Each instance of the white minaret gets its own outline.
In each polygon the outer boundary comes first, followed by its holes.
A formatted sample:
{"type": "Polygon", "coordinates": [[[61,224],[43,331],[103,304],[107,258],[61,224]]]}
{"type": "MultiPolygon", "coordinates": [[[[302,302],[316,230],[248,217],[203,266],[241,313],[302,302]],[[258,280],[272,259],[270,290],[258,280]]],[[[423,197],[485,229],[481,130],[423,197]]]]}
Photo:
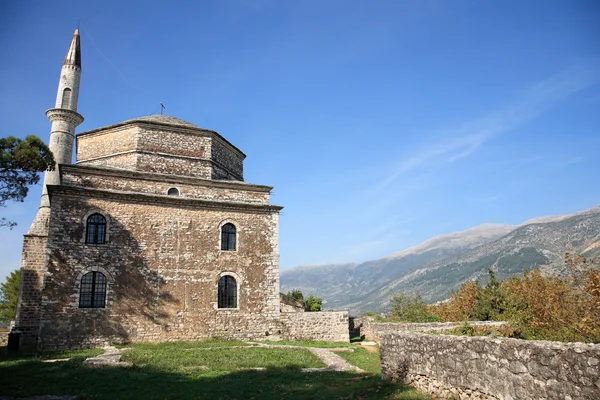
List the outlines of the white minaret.
{"type": "Polygon", "coordinates": [[[49,143],[49,148],[53,154],[56,165],[54,170],[45,172],[41,202],[37,215],[28,233],[46,235],[47,231],[50,204],[46,185],[60,185],[59,164],[72,164],[72,156],[75,128],[82,123],[84,119],[77,111],[81,71],[81,55],[79,30],[76,29],[73,36],[61,70],[55,107],[46,111],[46,116],[51,122],[51,129],[49,143]]]}

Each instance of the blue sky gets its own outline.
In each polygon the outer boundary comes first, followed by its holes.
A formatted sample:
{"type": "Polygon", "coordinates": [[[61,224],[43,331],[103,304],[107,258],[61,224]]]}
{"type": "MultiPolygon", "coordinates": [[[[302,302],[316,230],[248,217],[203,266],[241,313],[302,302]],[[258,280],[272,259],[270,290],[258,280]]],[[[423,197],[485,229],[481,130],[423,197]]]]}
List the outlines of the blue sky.
{"type": "MultiPolygon", "coordinates": [[[[533,217],[574,212],[600,204],[600,2],[594,1],[276,1],[103,1],[61,2],[5,1],[0,6],[0,136],[36,134],[47,141],[50,125],[43,112],[54,104],[60,68],[74,29],[80,19],[83,67],[79,111],[85,118],[77,133],[159,111],[159,102],[166,104],[166,113],[219,132],[248,155],[245,164],[245,181],[275,186],[271,202],[285,207],[280,219],[281,267],[360,261],[385,256],[435,236],[489,222],[516,224],[533,217]]],[[[21,241],[35,215],[42,186],[36,186],[24,203],[9,203],[0,214],[18,222],[16,229],[0,228],[0,280],[20,266],[21,241]]]]}

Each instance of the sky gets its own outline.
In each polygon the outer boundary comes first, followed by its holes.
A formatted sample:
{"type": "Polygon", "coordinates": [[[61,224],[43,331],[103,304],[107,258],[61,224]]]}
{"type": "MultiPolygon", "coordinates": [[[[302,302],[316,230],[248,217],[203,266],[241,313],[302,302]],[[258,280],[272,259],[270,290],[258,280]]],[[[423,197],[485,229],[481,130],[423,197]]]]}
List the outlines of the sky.
{"type": "MultiPolygon", "coordinates": [[[[245,153],[245,181],[274,186],[271,202],[285,207],[280,216],[280,268],[363,261],[389,255],[440,234],[463,230],[482,223],[518,224],[530,218],[576,212],[600,204],[600,2],[593,0],[463,1],[401,0],[350,1],[324,0],[288,1],[273,0],[175,1],[12,1],[0,3],[0,137],[36,135],[48,141],[50,125],[44,112],[54,104],[61,65],[75,27],[81,25],[82,77],[78,111],[86,118],[76,133],[159,112],[162,101],[166,113],[220,133],[245,153]]],[[[40,201],[41,181],[22,203],[7,203],[0,215],[19,223],[14,229],[0,228],[0,281],[20,266],[22,237],[31,224],[40,201]]]]}

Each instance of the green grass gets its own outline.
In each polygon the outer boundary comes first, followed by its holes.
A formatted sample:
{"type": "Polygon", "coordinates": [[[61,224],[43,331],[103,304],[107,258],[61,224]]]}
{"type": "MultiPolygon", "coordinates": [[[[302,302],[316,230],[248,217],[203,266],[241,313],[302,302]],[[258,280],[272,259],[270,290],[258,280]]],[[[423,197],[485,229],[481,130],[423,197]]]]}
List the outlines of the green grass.
{"type": "Polygon", "coordinates": [[[92,368],[84,366],[81,362],[87,357],[98,354],[99,350],[91,350],[54,353],[23,357],[4,357],[0,362],[0,396],[65,395],[77,395],[81,399],[107,400],[124,399],[292,399],[296,400],[311,399],[425,399],[430,398],[402,385],[383,382],[377,370],[373,366],[376,353],[365,354],[365,349],[357,348],[355,353],[340,353],[343,357],[370,372],[362,374],[332,371],[305,373],[300,368],[322,366],[322,362],[306,349],[287,349],[248,347],[235,348],[240,342],[209,341],[192,343],[132,344],[130,350],[123,352],[123,359],[133,363],[133,367],[92,368]],[[44,358],[71,358],[64,362],[45,363],[44,358]],[[251,368],[265,368],[255,371],[251,368]]]}
{"type": "Polygon", "coordinates": [[[354,352],[334,352],[341,357],[349,363],[358,367],[369,373],[374,374],[381,374],[380,364],[380,360],[379,351],[375,352],[369,352],[364,348],[356,346],[354,352]]]}
{"type": "Polygon", "coordinates": [[[284,340],[280,341],[260,341],[260,343],[275,345],[288,345],[308,347],[327,348],[336,348],[351,347],[353,344],[346,342],[336,342],[314,341],[287,341],[284,340]]]}

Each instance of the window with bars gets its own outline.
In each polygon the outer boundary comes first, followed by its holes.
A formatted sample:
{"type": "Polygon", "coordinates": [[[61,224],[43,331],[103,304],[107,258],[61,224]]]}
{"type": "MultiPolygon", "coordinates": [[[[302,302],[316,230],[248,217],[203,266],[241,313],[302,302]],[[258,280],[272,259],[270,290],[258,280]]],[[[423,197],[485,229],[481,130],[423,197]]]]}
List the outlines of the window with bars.
{"type": "Polygon", "coordinates": [[[106,236],[106,218],[100,214],[96,213],[88,217],[86,225],[86,243],[91,244],[104,244],[106,236]]]}
{"type": "Polygon", "coordinates": [[[233,251],[236,250],[236,227],[231,223],[227,223],[222,226],[221,235],[221,250],[233,251]]]}
{"type": "Polygon", "coordinates": [[[81,278],[79,298],[79,308],[104,308],[106,300],[106,277],[100,272],[93,271],[86,274],[81,278]]]}
{"type": "Polygon", "coordinates": [[[62,108],[70,108],[71,102],[71,98],[72,92],[70,88],[65,88],[63,92],[61,107],[62,108]]]}
{"type": "Polygon", "coordinates": [[[235,280],[232,276],[226,275],[220,278],[218,282],[218,308],[237,308],[237,285],[235,280]]]}

